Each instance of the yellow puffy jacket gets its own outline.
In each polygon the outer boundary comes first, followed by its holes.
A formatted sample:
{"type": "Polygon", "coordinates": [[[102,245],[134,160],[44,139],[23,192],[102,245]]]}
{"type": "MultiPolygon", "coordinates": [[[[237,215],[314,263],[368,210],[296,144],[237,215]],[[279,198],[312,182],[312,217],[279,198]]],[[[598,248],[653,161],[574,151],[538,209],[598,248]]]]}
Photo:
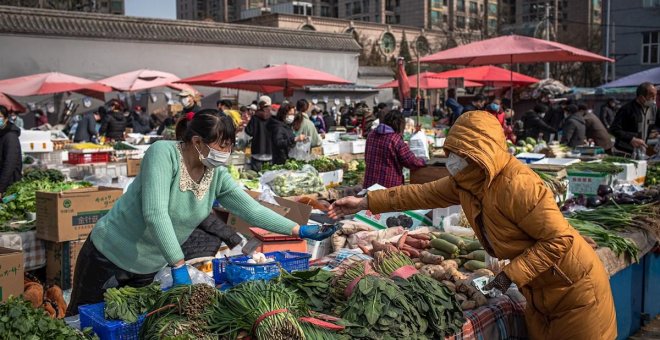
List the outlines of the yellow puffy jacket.
{"type": "Polygon", "coordinates": [[[615,339],[617,334],[615,313],[608,275],[596,254],[575,229],[570,226],[559,210],[552,193],[532,170],[508,153],[502,128],[496,118],[484,111],[472,111],[462,115],[451,129],[444,145],[445,149],[470,160],[470,166],[481,168],[478,172],[482,177],[477,184],[467,182],[459,177],[465,170],[453,177],[447,177],[422,185],[411,185],[370,192],[368,196],[369,208],[374,213],[443,207],[460,204],[481,243],[493,257],[512,260],[503,270],[520,289],[527,300],[526,319],[530,339],[615,339]]]}
{"type": "Polygon", "coordinates": [[[239,127],[242,123],[242,118],[240,112],[236,110],[230,109],[228,110],[224,110],[224,113],[231,118],[234,123],[235,127],[239,127]]]}

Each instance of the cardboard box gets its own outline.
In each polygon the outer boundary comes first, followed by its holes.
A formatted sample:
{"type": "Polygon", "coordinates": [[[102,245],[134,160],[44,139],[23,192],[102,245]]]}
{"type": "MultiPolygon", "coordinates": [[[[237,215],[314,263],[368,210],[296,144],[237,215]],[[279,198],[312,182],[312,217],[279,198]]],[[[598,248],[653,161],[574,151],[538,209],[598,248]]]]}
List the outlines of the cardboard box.
{"type": "Polygon", "coordinates": [[[55,242],[71,241],[86,238],[100,218],[107,214],[114,204],[123,193],[123,189],[106,187],[93,187],[56,193],[44,192],[36,192],[36,198],[37,220],[36,225],[38,238],[55,242]]]}
{"type": "MultiPolygon", "coordinates": [[[[296,202],[279,197],[273,197],[278,204],[278,205],[273,204],[259,200],[259,197],[261,193],[252,191],[245,191],[262,205],[287,218],[301,225],[307,224],[312,211],[312,207],[308,205],[296,202]]],[[[227,223],[228,225],[234,227],[239,232],[247,236],[252,236],[252,234],[249,230],[250,227],[255,227],[229,211],[227,223]]]]}
{"type": "Polygon", "coordinates": [[[351,154],[352,152],[352,148],[353,142],[351,141],[341,141],[338,143],[339,147],[339,154],[351,154]]]}
{"type": "MultiPolygon", "coordinates": [[[[433,226],[433,221],[425,216],[431,210],[420,210],[397,212],[390,212],[375,214],[368,210],[364,210],[359,212],[354,216],[354,220],[365,223],[376,229],[384,229],[388,228],[387,223],[387,219],[391,217],[397,217],[401,215],[406,215],[412,218],[413,224],[409,229],[414,229],[420,226],[433,226]]],[[[376,184],[366,189],[369,191],[381,190],[386,189],[380,185],[376,184]]]]}
{"type": "Polygon", "coordinates": [[[134,177],[138,175],[140,170],[140,167],[142,159],[128,158],[126,164],[127,162],[127,176],[130,177],[134,177]]]}
{"type": "Polygon", "coordinates": [[[319,146],[320,147],[312,147],[311,150],[311,154],[315,156],[323,156],[323,147],[319,146]]]}
{"type": "Polygon", "coordinates": [[[64,290],[70,289],[72,286],[76,262],[81,249],[86,239],[81,240],[61,242],[46,242],[46,282],[49,284],[56,284],[64,290]]]}
{"type": "Polygon", "coordinates": [[[6,301],[9,296],[18,296],[23,293],[24,276],[23,251],[0,247],[0,301],[6,301]]]}

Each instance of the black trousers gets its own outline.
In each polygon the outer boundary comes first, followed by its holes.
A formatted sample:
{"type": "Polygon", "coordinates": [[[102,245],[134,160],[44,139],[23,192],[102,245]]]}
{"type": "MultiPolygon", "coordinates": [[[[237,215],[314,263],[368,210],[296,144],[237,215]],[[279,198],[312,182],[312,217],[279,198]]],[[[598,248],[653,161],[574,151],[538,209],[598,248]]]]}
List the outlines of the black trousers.
{"type": "Polygon", "coordinates": [[[148,274],[137,274],[126,271],[118,267],[104,256],[94,245],[90,237],[88,237],[79,253],[74,273],[74,278],[72,292],[66,315],[69,316],[78,314],[78,306],[82,305],[98,303],[103,301],[103,294],[109,288],[124,287],[122,286],[142,287],[152,283],[156,273],[148,274]]]}

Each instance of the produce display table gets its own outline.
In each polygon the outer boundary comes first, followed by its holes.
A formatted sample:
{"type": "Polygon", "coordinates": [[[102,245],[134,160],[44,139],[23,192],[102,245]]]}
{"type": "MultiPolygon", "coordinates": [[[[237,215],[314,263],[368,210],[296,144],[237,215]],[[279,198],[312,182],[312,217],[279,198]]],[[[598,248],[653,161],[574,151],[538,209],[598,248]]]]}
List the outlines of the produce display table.
{"type": "MultiPolygon", "coordinates": [[[[601,247],[596,250],[598,256],[604,265],[609,275],[612,276],[632,265],[631,260],[623,256],[618,256],[609,248],[605,247],[601,247]]],[[[623,233],[619,233],[621,236],[632,239],[639,248],[639,252],[638,256],[640,260],[652,249],[657,242],[654,238],[649,235],[647,231],[639,229],[635,229],[631,231],[623,233]]]]}
{"type": "Polygon", "coordinates": [[[525,303],[524,297],[513,290],[509,290],[508,295],[503,295],[499,297],[490,299],[488,304],[473,310],[464,311],[467,320],[462,329],[461,333],[447,338],[449,340],[488,339],[527,339],[527,332],[524,315],[525,303]]]}

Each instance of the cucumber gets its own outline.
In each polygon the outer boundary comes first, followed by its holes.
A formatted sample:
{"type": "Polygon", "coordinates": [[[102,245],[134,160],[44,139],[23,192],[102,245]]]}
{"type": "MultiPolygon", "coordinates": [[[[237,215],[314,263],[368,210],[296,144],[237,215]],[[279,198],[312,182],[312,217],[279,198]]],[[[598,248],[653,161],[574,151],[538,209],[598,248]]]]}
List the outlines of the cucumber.
{"type": "Polygon", "coordinates": [[[486,254],[485,250],[475,250],[477,251],[470,252],[465,258],[470,260],[485,261],[486,254]]]}
{"type": "Polygon", "coordinates": [[[481,261],[474,260],[470,260],[466,262],[463,265],[464,268],[471,271],[475,271],[480,269],[484,269],[487,267],[486,266],[485,262],[481,261]]]}
{"type": "Polygon", "coordinates": [[[472,252],[476,250],[483,249],[483,247],[478,240],[475,240],[468,244],[466,248],[469,252],[472,252]]]}
{"type": "Polygon", "coordinates": [[[459,248],[464,249],[466,246],[465,241],[460,237],[447,233],[441,233],[440,238],[451,243],[455,245],[459,248]]]}
{"type": "Polygon", "coordinates": [[[459,248],[455,245],[443,239],[433,239],[435,240],[431,240],[431,246],[436,249],[441,250],[449,254],[451,254],[455,256],[459,254],[459,248]]]}
{"type": "Polygon", "coordinates": [[[434,255],[439,255],[446,259],[450,259],[453,258],[453,255],[438,249],[432,248],[427,249],[427,251],[434,255]]]}

